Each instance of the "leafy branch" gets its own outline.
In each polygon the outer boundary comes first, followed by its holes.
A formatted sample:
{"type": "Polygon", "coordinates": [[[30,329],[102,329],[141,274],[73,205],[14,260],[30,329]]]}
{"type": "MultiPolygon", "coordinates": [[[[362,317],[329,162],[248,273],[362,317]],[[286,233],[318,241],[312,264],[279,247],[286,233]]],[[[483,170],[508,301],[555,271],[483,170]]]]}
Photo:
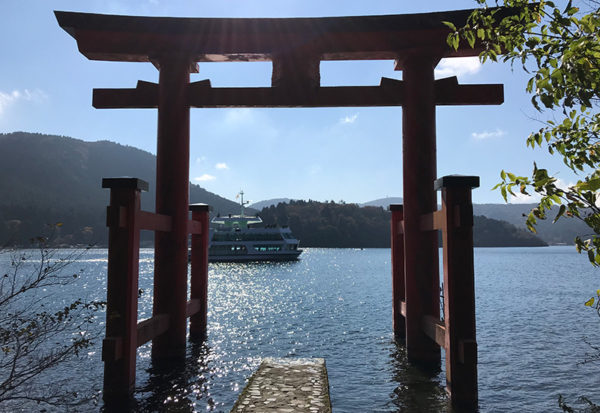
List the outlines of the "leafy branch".
{"type": "Polygon", "coordinates": [[[590,233],[581,235],[574,240],[578,252],[587,252],[590,263],[595,266],[600,265],[600,210],[598,203],[600,184],[600,116],[598,104],[600,100],[600,9],[596,1],[590,11],[584,12],[570,1],[561,9],[553,1],[505,0],[504,7],[488,7],[486,0],[476,0],[483,7],[472,14],[464,27],[458,28],[447,22],[450,32],[447,43],[456,49],[462,41],[481,50],[480,59],[509,62],[513,66],[518,64],[530,76],[524,89],[531,95],[532,106],[541,113],[549,111],[553,118],[546,121],[540,129],[529,134],[525,144],[532,148],[545,148],[550,154],[560,157],[567,168],[582,178],[575,184],[568,187],[559,187],[557,179],[535,164],[530,178],[504,171],[500,173],[501,180],[494,188],[499,190],[506,202],[509,195],[538,193],[540,202],[527,216],[526,225],[533,233],[538,219],[545,219],[553,206],[559,207],[553,221],[566,217],[580,219],[588,225],[590,233]]]}
{"type": "Polygon", "coordinates": [[[38,386],[38,380],[57,366],[73,356],[78,356],[82,350],[90,346],[94,337],[89,328],[97,313],[105,305],[101,301],[87,302],[81,299],[77,299],[61,308],[53,308],[52,304],[61,288],[76,281],[81,274],[68,271],[68,267],[88,250],[60,251],[48,248],[48,238],[38,237],[33,241],[37,243],[39,256],[35,259],[29,252],[9,251],[5,250],[0,252],[9,255],[8,267],[0,279],[0,409],[25,401],[30,401],[55,406],[77,405],[83,400],[74,392],[64,390],[56,380],[53,385],[38,386]]]}

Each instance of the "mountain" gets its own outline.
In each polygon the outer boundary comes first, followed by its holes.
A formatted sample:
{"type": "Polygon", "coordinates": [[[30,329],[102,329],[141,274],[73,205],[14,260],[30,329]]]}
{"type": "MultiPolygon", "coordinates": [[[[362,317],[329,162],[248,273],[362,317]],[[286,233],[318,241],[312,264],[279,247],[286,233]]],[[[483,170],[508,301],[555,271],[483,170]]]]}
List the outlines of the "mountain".
{"type": "MultiPolygon", "coordinates": [[[[57,229],[58,242],[73,244],[92,242],[105,246],[107,240],[107,231],[105,223],[105,213],[109,198],[109,191],[101,188],[102,177],[134,176],[149,182],[149,192],[142,194],[142,210],[154,211],[156,181],[155,176],[155,156],[150,153],[136,148],[107,141],[89,142],[68,137],[21,132],[6,134],[0,134],[0,224],[0,243],[8,242],[23,245],[31,238],[41,234],[45,225],[62,222],[63,226],[57,229]]],[[[238,204],[207,191],[197,185],[190,184],[190,203],[202,202],[209,204],[215,214],[237,213],[240,209],[238,204]]],[[[151,235],[143,231],[144,240],[151,239],[151,235]]]]}
{"type": "MultiPolygon", "coordinates": [[[[371,247],[390,248],[390,212],[381,207],[361,207],[356,204],[338,204],[333,202],[325,203],[313,201],[291,201],[266,208],[261,211],[260,215],[266,224],[276,224],[290,227],[295,236],[301,241],[301,245],[307,247],[321,247],[364,248],[371,247]]],[[[546,246],[546,243],[527,231],[519,229],[508,223],[476,215],[474,219],[474,245],[483,247],[522,246],[546,246]]]]}
{"type": "MultiPolygon", "coordinates": [[[[550,244],[573,244],[576,236],[584,236],[591,233],[591,229],[579,219],[566,217],[561,217],[555,224],[552,221],[558,212],[558,207],[553,207],[547,214],[547,220],[538,220],[537,231],[536,235],[545,241],[550,244]]],[[[526,228],[525,221],[528,214],[531,209],[537,206],[536,204],[474,204],[473,207],[475,215],[483,215],[491,218],[505,221],[514,225],[518,228],[526,228]]]]}
{"type": "Polygon", "coordinates": [[[390,241],[390,213],[382,208],[374,207],[361,208],[356,204],[338,204],[333,202],[325,203],[313,201],[292,201],[288,203],[283,203],[263,209],[259,214],[266,224],[276,224],[290,227],[295,236],[301,241],[301,245],[307,247],[337,247],[346,248],[369,247],[389,247],[390,241]]]}
{"type": "Polygon", "coordinates": [[[526,230],[520,229],[513,225],[505,221],[491,219],[484,216],[474,215],[473,238],[473,242],[475,247],[492,247],[505,246],[520,247],[543,246],[549,245],[537,236],[526,230]]]}
{"type": "MultiPolygon", "coordinates": [[[[154,211],[155,192],[155,156],[139,149],[107,141],[89,142],[62,136],[16,132],[0,135],[0,243],[28,245],[28,240],[43,233],[46,225],[61,222],[62,226],[54,228],[57,243],[72,245],[91,242],[101,246],[107,243],[105,216],[110,191],[101,188],[102,177],[134,176],[149,182],[149,192],[142,194],[142,209],[154,211]]],[[[391,203],[401,203],[401,198],[388,198],[372,201],[362,208],[355,204],[320,203],[312,201],[297,201],[281,198],[253,204],[254,208],[269,204],[268,208],[263,208],[266,220],[289,223],[305,245],[351,247],[389,246],[389,213],[385,209],[391,203]]],[[[532,205],[514,205],[487,204],[474,206],[475,215],[484,215],[495,220],[500,218],[517,225],[518,230],[498,221],[492,223],[475,219],[475,240],[482,245],[531,245],[536,243],[535,237],[528,239],[520,229],[524,227],[522,214],[528,212],[532,205]]],[[[571,243],[576,233],[583,233],[576,220],[562,219],[553,225],[547,221],[540,224],[540,237],[551,243],[565,242],[571,243]]],[[[190,203],[202,202],[211,205],[214,214],[239,213],[239,204],[211,193],[196,185],[190,183],[190,203]]],[[[143,245],[152,243],[152,232],[142,231],[143,245]]],[[[256,212],[249,208],[248,213],[256,212]]]]}
{"type": "MultiPolygon", "coordinates": [[[[387,197],[359,204],[359,206],[364,207],[368,206],[388,208],[390,204],[400,204],[403,202],[401,197],[387,197]]],[[[258,210],[272,206],[276,206],[280,203],[290,203],[291,199],[289,198],[274,198],[276,199],[263,200],[249,205],[249,207],[258,210]]]]}
{"type": "Polygon", "coordinates": [[[385,197],[387,198],[383,198],[374,200],[360,204],[361,207],[368,206],[381,207],[385,209],[386,209],[392,204],[402,204],[403,202],[403,198],[399,197],[385,197]]]}
{"type": "Polygon", "coordinates": [[[268,207],[277,205],[280,203],[289,203],[291,200],[288,198],[274,198],[276,199],[272,199],[260,201],[250,204],[249,207],[250,208],[261,211],[260,210],[268,207]]]}

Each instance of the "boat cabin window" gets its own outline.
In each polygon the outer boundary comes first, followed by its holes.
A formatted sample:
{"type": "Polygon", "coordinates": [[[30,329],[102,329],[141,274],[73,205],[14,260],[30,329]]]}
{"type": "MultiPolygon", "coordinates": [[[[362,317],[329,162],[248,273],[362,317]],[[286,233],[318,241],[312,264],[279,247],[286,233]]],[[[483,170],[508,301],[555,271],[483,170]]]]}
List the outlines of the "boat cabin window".
{"type": "Polygon", "coordinates": [[[254,248],[255,251],[264,252],[270,251],[269,252],[279,251],[281,250],[281,246],[279,245],[255,245],[254,248]]]}

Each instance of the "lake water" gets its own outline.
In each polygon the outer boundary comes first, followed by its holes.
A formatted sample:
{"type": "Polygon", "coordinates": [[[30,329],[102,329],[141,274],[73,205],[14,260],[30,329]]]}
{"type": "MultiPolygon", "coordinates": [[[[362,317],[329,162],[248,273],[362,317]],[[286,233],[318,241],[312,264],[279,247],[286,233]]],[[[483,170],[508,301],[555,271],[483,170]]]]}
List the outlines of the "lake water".
{"type": "MultiPolygon", "coordinates": [[[[404,348],[395,344],[392,333],[390,249],[306,249],[297,263],[210,264],[208,341],[203,345],[190,345],[184,373],[171,375],[151,369],[149,344],[139,348],[136,399],[138,411],[229,411],[246,381],[264,357],[324,357],[328,367],[333,412],[451,411],[444,390],[444,373],[426,375],[407,363],[404,348]]],[[[558,411],[558,395],[577,406],[579,396],[586,396],[600,404],[600,376],[595,363],[580,364],[593,350],[585,341],[598,345],[600,339],[599,318],[595,311],[582,305],[600,286],[599,270],[591,267],[586,257],[576,253],[573,247],[550,247],[546,248],[491,248],[475,250],[476,291],[480,406],[482,412],[558,411]]],[[[84,274],[77,284],[61,291],[63,302],[76,298],[105,299],[106,250],[91,250],[73,265],[84,274]]],[[[99,342],[83,361],[67,363],[55,371],[51,379],[68,378],[73,388],[86,392],[100,391],[102,384],[102,366],[99,342]]],[[[143,290],[139,305],[139,319],[150,317],[152,304],[152,250],[141,250],[140,286],[143,290]]],[[[103,331],[104,314],[100,314],[93,328],[103,331]]],[[[81,407],[81,411],[98,410],[101,403],[81,407]]],[[[23,410],[30,411],[32,406],[22,406],[23,410]]]]}

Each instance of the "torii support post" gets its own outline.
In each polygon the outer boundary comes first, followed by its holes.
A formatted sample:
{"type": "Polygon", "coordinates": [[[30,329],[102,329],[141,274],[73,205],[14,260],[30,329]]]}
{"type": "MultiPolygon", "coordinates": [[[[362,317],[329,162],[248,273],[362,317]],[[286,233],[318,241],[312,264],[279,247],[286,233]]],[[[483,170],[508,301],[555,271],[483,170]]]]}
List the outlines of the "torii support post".
{"type": "Polygon", "coordinates": [[[190,282],[191,290],[190,294],[191,300],[191,305],[197,306],[198,312],[190,316],[190,338],[194,340],[204,340],[207,335],[207,304],[208,282],[208,263],[209,229],[209,206],[205,204],[193,204],[189,206],[192,213],[192,222],[200,224],[202,230],[201,234],[193,233],[191,243],[191,278],[190,282]]]}
{"type": "Polygon", "coordinates": [[[104,399],[109,402],[127,399],[132,393],[135,387],[135,375],[137,340],[137,320],[139,253],[139,235],[138,220],[140,208],[140,195],[142,190],[148,191],[148,184],[140,179],[132,178],[103,179],[102,188],[110,188],[110,204],[107,210],[107,225],[109,229],[108,276],[107,285],[106,336],[103,342],[102,358],[105,362],[104,369],[104,399]]]}
{"type": "Polygon", "coordinates": [[[406,335],[406,327],[403,309],[405,302],[405,285],[404,262],[404,251],[403,218],[403,205],[399,204],[394,204],[389,206],[391,213],[391,252],[392,256],[391,261],[392,272],[393,328],[396,339],[405,339],[406,335]]]}
{"type": "MultiPolygon", "coordinates": [[[[169,313],[155,313],[151,318],[138,322],[137,313],[139,258],[139,235],[141,230],[149,230],[159,234],[171,233],[173,226],[172,216],[148,212],[140,210],[140,191],[148,189],[148,184],[136,178],[105,178],[102,182],[102,187],[111,189],[110,204],[107,210],[107,223],[109,233],[106,337],[103,342],[102,357],[105,364],[104,387],[104,399],[109,410],[122,407],[134,390],[135,380],[136,348],[150,341],[156,342],[167,335],[170,331],[171,317],[169,313]]],[[[191,338],[202,340],[206,338],[206,309],[208,262],[208,236],[209,232],[208,217],[209,206],[203,204],[196,204],[191,207],[193,219],[185,222],[185,234],[192,234],[192,257],[191,300],[187,301],[184,294],[184,324],[187,317],[191,317],[191,338]]]]}
{"type": "MultiPolygon", "coordinates": [[[[400,267],[402,257],[399,250],[402,237],[402,229],[406,227],[407,221],[401,222],[402,205],[391,205],[392,215],[392,261],[395,337],[401,337],[401,333],[396,328],[399,322],[405,321],[407,327],[406,335],[407,341],[411,332],[407,326],[418,324],[421,333],[425,335],[431,344],[445,349],[447,388],[453,405],[473,411],[478,408],[477,371],[477,357],[473,249],[473,211],[471,199],[471,189],[479,186],[479,178],[475,176],[459,176],[454,175],[441,178],[434,182],[434,190],[442,190],[442,209],[421,215],[419,228],[421,232],[437,234],[438,229],[442,231],[444,272],[444,319],[440,320],[439,308],[436,313],[422,315],[420,319],[410,319],[416,316],[405,310],[411,300],[407,286],[405,302],[402,302],[402,291],[396,287],[402,284],[400,267]],[[398,311],[404,316],[404,320],[399,316],[398,311]]],[[[439,299],[437,288],[432,299],[439,299]]],[[[408,274],[404,279],[408,286],[408,274]]]]}
{"type": "Polygon", "coordinates": [[[440,349],[423,331],[421,321],[424,316],[435,316],[439,319],[439,287],[438,244],[437,233],[421,231],[420,224],[421,216],[437,210],[437,198],[433,186],[436,175],[436,122],[435,118],[436,102],[434,74],[434,68],[439,60],[437,56],[416,53],[407,56],[398,63],[403,72],[405,100],[402,111],[404,207],[404,241],[406,316],[406,339],[407,355],[410,360],[429,367],[438,367],[440,362],[440,349]]]}
{"type": "Polygon", "coordinates": [[[435,190],[441,190],[443,222],[442,234],[444,278],[444,311],[446,362],[446,374],[447,388],[450,392],[453,404],[475,410],[478,404],[477,361],[473,245],[473,210],[470,190],[479,186],[479,176],[446,176],[435,181],[435,190]]]}
{"type": "Polygon", "coordinates": [[[189,109],[187,94],[192,63],[188,58],[180,56],[164,56],[155,61],[160,70],[159,79],[157,153],[156,213],[172,216],[172,232],[155,234],[155,267],[153,315],[168,314],[170,322],[168,332],[154,339],[152,349],[152,357],[155,361],[184,358],[186,346],[186,334],[188,242],[189,172],[189,109]]]}

